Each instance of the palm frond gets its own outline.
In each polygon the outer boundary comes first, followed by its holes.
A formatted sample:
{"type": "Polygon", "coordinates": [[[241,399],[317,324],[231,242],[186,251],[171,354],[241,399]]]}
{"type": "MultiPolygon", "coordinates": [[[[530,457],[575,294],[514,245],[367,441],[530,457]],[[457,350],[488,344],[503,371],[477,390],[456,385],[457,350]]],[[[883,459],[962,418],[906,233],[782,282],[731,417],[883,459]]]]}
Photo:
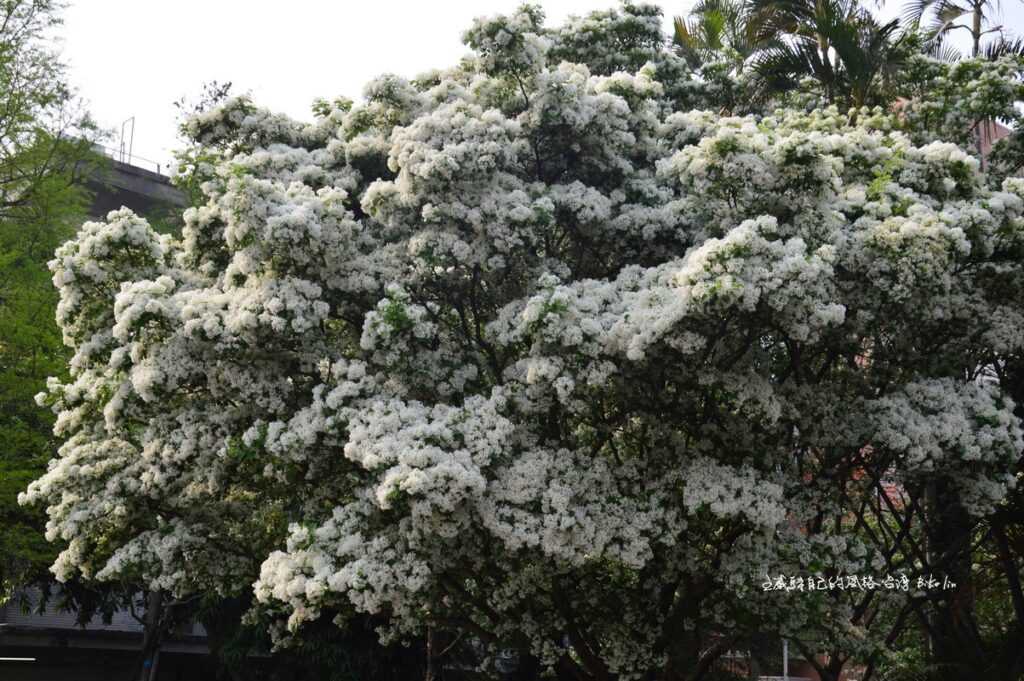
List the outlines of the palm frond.
{"type": "Polygon", "coordinates": [[[933,58],[944,62],[951,63],[959,61],[963,56],[960,50],[941,40],[937,40],[926,44],[926,53],[933,58]]]}
{"type": "Polygon", "coordinates": [[[700,15],[699,25],[701,29],[703,39],[704,47],[709,50],[720,50],[725,46],[725,42],[724,38],[727,25],[727,20],[720,10],[714,10],[700,15]]]}
{"type": "Polygon", "coordinates": [[[829,64],[823,59],[814,42],[807,39],[800,39],[790,43],[782,43],[762,52],[753,65],[759,84],[759,89],[766,92],[783,92],[795,88],[803,77],[809,76],[831,82],[832,76],[829,64]]]}
{"type": "Polygon", "coordinates": [[[699,41],[695,34],[692,26],[683,18],[678,16],[674,18],[673,27],[673,42],[676,48],[677,53],[686,61],[691,68],[698,68],[701,64],[703,60],[699,47],[699,41]]]}
{"type": "Polygon", "coordinates": [[[956,22],[972,11],[968,7],[960,5],[952,0],[937,0],[934,5],[934,11],[933,18],[928,27],[927,32],[932,35],[936,36],[945,34],[961,25],[956,22]]]}
{"type": "Polygon", "coordinates": [[[1024,56],[1024,38],[1006,39],[1008,38],[1001,38],[986,45],[982,52],[983,58],[990,61],[994,61],[1004,56],[1012,55],[1015,56],[1024,56]]]}
{"type": "Polygon", "coordinates": [[[909,27],[915,28],[919,27],[922,19],[938,0],[912,0],[904,5],[901,15],[903,22],[909,27]]]}

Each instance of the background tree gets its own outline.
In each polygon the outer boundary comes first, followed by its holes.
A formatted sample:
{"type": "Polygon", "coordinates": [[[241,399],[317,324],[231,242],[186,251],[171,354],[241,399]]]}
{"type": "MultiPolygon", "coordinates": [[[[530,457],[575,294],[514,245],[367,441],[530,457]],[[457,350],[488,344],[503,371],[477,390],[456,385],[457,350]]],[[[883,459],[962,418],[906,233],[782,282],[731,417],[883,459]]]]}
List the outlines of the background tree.
{"type": "Polygon", "coordinates": [[[752,3],[759,34],[766,40],[774,36],[776,43],[760,53],[755,66],[767,95],[789,92],[800,86],[802,79],[811,78],[828,103],[834,103],[846,109],[889,103],[888,86],[909,55],[898,19],[882,24],[856,0],[761,0],[752,3]]]}
{"type": "Polygon", "coordinates": [[[699,2],[687,17],[674,17],[672,39],[675,52],[682,58],[697,80],[705,82],[714,94],[713,99],[698,106],[704,107],[712,103],[724,112],[746,113],[764,104],[759,99],[759,94],[752,86],[750,68],[756,57],[770,47],[778,43],[779,36],[763,34],[759,29],[758,18],[749,1],[720,1],[699,2]]]}
{"type": "Polygon", "coordinates": [[[915,0],[905,5],[903,17],[908,26],[913,29],[922,29],[930,44],[929,48],[935,55],[952,55],[947,46],[949,37],[959,30],[966,31],[971,42],[970,57],[981,57],[988,51],[989,56],[997,57],[1007,52],[1021,54],[1021,44],[1006,27],[997,23],[1000,4],[1000,0],[915,0]],[[986,47],[985,36],[992,36],[986,47]]]}
{"type": "Polygon", "coordinates": [[[764,48],[766,36],[760,34],[751,3],[744,0],[704,0],[693,7],[687,17],[675,17],[673,23],[673,43],[695,71],[708,62],[724,61],[730,64],[737,74],[743,71],[751,57],[764,48]]]}
{"type": "MultiPolygon", "coordinates": [[[[932,55],[947,61],[954,61],[960,58],[960,53],[948,40],[959,30],[967,31],[971,42],[970,56],[976,59],[983,58],[993,61],[1006,57],[1024,57],[1024,42],[997,22],[1001,3],[997,0],[915,0],[905,5],[904,20],[911,29],[920,31],[925,40],[925,49],[932,55]],[[921,25],[930,18],[926,26],[921,25]]],[[[1003,141],[994,159],[996,172],[1002,174],[1011,173],[1020,168],[1024,158],[1024,138],[1017,129],[1008,139],[1003,141]]],[[[990,118],[980,121],[971,131],[974,150],[985,165],[989,160],[990,148],[997,139],[998,123],[1015,122],[1019,115],[1005,119],[990,118]]]]}
{"type": "Polygon", "coordinates": [[[56,303],[46,265],[58,245],[72,235],[85,216],[88,196],[81,182],[97,162],[91,148],[97,132],[66,84],[64,66],[46,38],[59,23],[60,3],[49,0],[5,0],[0,3],[0,443],[0,599],[0,603],[12,593],[13,587],[46,574],[54,553],[43,538],[42,517],[17,506],[16,497],[32,478],[40,474],[58,443],[52,434],[52,417],[34,405],[33,396],[45,386],[46,377],[65,375],[67,355],[54,319],[56,303]]]}

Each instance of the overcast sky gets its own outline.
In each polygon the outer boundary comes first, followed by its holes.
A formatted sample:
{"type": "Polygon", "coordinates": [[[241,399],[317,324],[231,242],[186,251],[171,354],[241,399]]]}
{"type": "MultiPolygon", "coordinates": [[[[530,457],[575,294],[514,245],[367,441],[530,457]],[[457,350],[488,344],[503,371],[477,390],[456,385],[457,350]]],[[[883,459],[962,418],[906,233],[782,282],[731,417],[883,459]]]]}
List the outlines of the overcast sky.
{"type": "MultiPolygon", "coordinates": [[[[453,65],[466,51],[459,38],[474,16],[512,12],[523,0],[288,0],[73,0],[64,15],[62,52],[70,67],[70,77],[100,125],[116,130],[111,145],[116,147],[122,121],[135,116],[134,154],[166,165],[176,144],[176,110],[171,104],[184,95],[195,96],[205,81],[233,81],[235,92],[251,91],[259,104],[304,119],[310,118],[309,107],[314,98],[342,95],[358,100],[364,84],[374,76],[388,72],[410,77],[428,69],[453,65]]],[[[616,0],[540,0],[550,23],[559,23],[569,15],[616,5],[616,0]]],[[[1024,4],[1011,0],[1005,3],[1007,25],[1024,28],[1024,4]]],[[[695,0],[679,0],[665,4],[667,23],[673,14],[682,14],[695,0]]]]}
{"type": "MultiPolygon", "coordinates": [[[[315,98],[342,95],[358,100],[366,81],[388,71],[410,77],[428,69],[453,65],[468,51],[459,38],[475,16],[512,12],[523,0],[432,1],[416,0],[175,0],[74,0],[64,15],[63,52],[70,66],[70,75],[97,121],[105,127],[118,129],[111,146],[116,146],[122,120],[135,116],[134,154],[166,164],[176,144],[176,110],[171,104],[183,95],[195,95],[206,80],[233,81],[235,92],[251,91],[260,105],[304,119],[311,118],[310,105],[315,98]]],[[[543,2],[549,22],[615,4],[583,0],[550,0],[543,2]]]]}

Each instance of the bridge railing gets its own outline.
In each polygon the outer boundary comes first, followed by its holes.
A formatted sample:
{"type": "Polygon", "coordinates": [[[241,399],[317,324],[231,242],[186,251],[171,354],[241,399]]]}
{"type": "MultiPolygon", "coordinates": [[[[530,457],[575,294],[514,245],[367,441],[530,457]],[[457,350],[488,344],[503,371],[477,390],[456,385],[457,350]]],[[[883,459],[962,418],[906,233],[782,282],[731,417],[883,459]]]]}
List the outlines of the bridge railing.
{"type": "Polygon", "coordinates": [[[93,144],[96,150],[113,159],[120,162],[154,172],[161,175],[168,175],[162,171],[167,168],[166,164],[161,163],[132,153],[123,149],[119,149],[99,144],[93,144]]]}

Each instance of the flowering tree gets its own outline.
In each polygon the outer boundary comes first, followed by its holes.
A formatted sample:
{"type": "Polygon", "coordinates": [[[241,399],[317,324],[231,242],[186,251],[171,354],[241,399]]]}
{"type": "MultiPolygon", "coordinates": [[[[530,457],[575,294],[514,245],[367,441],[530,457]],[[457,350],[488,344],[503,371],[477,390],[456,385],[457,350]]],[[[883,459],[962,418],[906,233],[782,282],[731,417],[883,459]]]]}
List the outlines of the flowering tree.
{"type": "MultiPolygon", "coordinates": [[[[886,473],[910,489],[931,486],[971,517],[985,514],[1007,494],[1024,441],[1012,402],[988,375],[1024,343],[1024,181],[1008,178],[997,191],[986,187],[976,160],[950,142],[914,143],[892,117],[864,109],[852,120],[834,109],[730,118],[690,108],[715,97],[663,44],[657,9],[630,5],[545,30],[538,8],[475,22],[464,38],[475,54],[457,67],[410,81],[388,75],[369,84],[362,104],[320,102],[315,123],[301,124],[236,97],[188,122],[206,204],[187,211],[182,239],[161,236],[125,209],[84,227],[50,264],[62,296],[58,319],[74,352],[69,383],[52,382],[42,401],[54,407],[65,446],[23,500],[48,505],[50,536],[68,542],[53,569],[59,577],[132,577],[177,594],[255,590],[258,608],[283,642],[322,616],[380,615],[382,637],[468,642],[488,656],[515,650],[521,670],[549,670],[562,679],[703,678],[720,654],[768,622],[812,648],[827,639],[859,652],[881,645],[850,602],[820,591],[795,599],[760,589],[766,572],[870,572],[892,564],[893,552],[843,530],[859,469],[886,473]]],[[[869,605],[874,613],[907,596],[890,593],[869,605]]]]}

